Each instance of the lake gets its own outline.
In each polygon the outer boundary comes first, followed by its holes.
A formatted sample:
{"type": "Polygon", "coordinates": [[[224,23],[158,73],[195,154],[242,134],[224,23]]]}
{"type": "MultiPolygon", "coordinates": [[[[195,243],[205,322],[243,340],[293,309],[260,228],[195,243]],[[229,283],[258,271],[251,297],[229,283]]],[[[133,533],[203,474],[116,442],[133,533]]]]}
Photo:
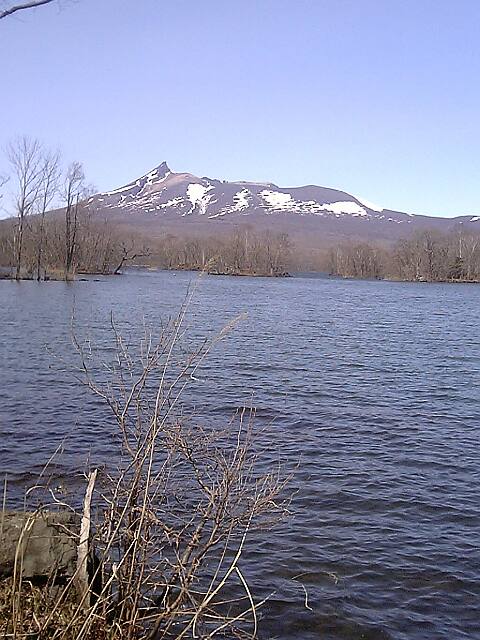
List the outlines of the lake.
{"type": "MultiPolygon", "coordinates": [[[[261,463],[274,461],[278,447],[294,474],[292,516],[276,531],[256,540],[251,555],[244,558],[244,569],[257,596],[275,592],[261,614],[261,639],[397,639],[402,640],[480,638],[480,331],[479,326],[480,286],[353,281],[303,276],[285,279],[206,277],[198,283],[188,314],[189,335],[194,342],[213,335],[240,313],[248,314],[214,350],[192,384],[187,400],[201,420],[224,423],[240,405],[254,404],[264,446],[272,452],[261,463]]],[[[72,308],[78,324],[100,343],[105,340],[111,311],[122,328],[134,336],[144,320],[155,328],[164,317],[175,315],[196,275],[189,272],[131,272],[127,275],[72,283],[0,282],[1,351],[0,472],[8,475],[10,501],[15,502],[65,437],[68,443],[56,469],[59,486],[82,469],[87,456],[99,461],[109,458],[111,445],[98,400],[87,396],[70,375],[60,374],[56,354],[69,361],[73,351],[70,340],[72,308]]]]}

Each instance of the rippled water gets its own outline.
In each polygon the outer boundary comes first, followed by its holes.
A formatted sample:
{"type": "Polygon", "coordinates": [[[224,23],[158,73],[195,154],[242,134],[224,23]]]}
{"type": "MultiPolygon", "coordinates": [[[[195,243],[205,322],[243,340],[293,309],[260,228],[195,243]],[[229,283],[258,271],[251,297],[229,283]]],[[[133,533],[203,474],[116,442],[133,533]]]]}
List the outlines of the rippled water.
{"type": "MultiPolygon", "coordinates": [[[[276,591],[263,613],[261,637],[285,639],[432,639],[480,638],[480,465],[478,444],[480,423],[480,356],[478,314],[480,307],[480,286],[342,281],[320,278],[262,279],[211,277],[203,279],[196,292],[188,318],[193,339],[212,334],[242,311],[249,315],[211,355],[192,391],[198,415],[217,421],[226,419],[241,403],[253,401],[266,442],[276,442],[296,470],[292,487],[296,492],[292,518],[276,533],[257,540],[245,568],[259,595],[276,591]]],[[[66,435],[69,443],[62,461],[65,476],[82,467],[87,453],[100,460],[110,452],[99,403],[86,395],[70,377],[60,374],[52,352],[70,357],[69,335],[73,306],[78,322],[101,341],[111,309],[122,326],[134,331],[144,317],[152,324],[177,311],[194,274],[172,273],[133,273],[125,277],[67,284],[0,281],[0,312],[1,340],[0,472],[7,472],[13,493],[38,471],[66,435]]]]}

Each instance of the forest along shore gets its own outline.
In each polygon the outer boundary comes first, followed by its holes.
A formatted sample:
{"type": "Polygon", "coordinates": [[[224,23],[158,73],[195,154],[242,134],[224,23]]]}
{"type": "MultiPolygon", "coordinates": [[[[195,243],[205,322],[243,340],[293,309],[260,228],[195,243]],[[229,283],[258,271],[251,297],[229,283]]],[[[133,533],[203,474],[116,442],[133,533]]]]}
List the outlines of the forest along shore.
{"type": "Polygon", "coordinates": [[[329,256],[329,270],[332,275],[348,278],[371,279],[382,279],[395,281],[480,283],[480,234],[464,229],[460,226],[446,235],[429,229],[421,231],[403,239],[390,247],[368,243],[345,243],[332,249],[329,256]]]}

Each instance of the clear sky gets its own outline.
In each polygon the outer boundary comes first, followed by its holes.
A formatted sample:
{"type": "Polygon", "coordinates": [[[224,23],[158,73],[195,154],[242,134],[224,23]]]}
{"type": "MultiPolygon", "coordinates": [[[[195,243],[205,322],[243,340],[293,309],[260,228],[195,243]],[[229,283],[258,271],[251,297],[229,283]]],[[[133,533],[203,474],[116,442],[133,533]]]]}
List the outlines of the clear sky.
{"type": "Polygon", "coordinates": [[[270,180],[282,186],[313,184],[340,188],[388,208],[433,215],[480,214],[480,0],[61,0],[61,10],[56,3],[0,21],[0,147],[14,135],[26,133],[62,150],[64,158],[83,161],[88,178],[101,190],[113,189],[141,175],[165,159],[173,170],[226,179],[270,180]]]}

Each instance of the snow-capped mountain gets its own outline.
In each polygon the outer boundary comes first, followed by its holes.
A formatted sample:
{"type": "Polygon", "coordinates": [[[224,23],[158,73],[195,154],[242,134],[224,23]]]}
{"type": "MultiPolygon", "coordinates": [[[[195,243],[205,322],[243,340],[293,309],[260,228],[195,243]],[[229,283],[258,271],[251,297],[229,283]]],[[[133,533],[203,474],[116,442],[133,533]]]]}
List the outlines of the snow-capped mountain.
{"type": "Polygon", "coordinates": [[[141,226],[148,222],[150,227],[154,220],[163,221],[163,226],[170,227],[185,222],[195,223],[196,228],[204,228],[216,222],[239,224],[245,223],[271,227],[275,224],[278,229],[297,235],[303,231],[307,234],[350,237],[394,239],[416,227],[433,227],[446,229],[456,224],[480,223],[480,216],[465,216],[449,219],[407,214],[382,208],[343,191],[312,185],[299,187],[283,188],[272,183],[230,182],[171,171],[165,161],[145,175],[124,186],[109,192],[98,194],[92,198],[93,208],[106,214],[111,213],[121,217],[130,224],[135,220],[141,226]]]}
{"type": "MultiPolygon", "coordinates": [[[[159,214],[174,213],[182,216],[199,215],[211,219],[234,215],[249,215],[255,212],[268,214],[287,212],[302,215],[373,217],[384,219],[385,215],[382,209],[344,192],[317,186],[282,188],[272,183],[230,182],[207,178],[200,178],[188,173],[175,173],[170,170],[166,162],[162,164],[140,178],[120,188],[96,196],[95,201],[98,207],[122,209],[128,211],[142,211],[159,214]]],[[[407,214],[400,214],[408,219],[407,214]]]]}

